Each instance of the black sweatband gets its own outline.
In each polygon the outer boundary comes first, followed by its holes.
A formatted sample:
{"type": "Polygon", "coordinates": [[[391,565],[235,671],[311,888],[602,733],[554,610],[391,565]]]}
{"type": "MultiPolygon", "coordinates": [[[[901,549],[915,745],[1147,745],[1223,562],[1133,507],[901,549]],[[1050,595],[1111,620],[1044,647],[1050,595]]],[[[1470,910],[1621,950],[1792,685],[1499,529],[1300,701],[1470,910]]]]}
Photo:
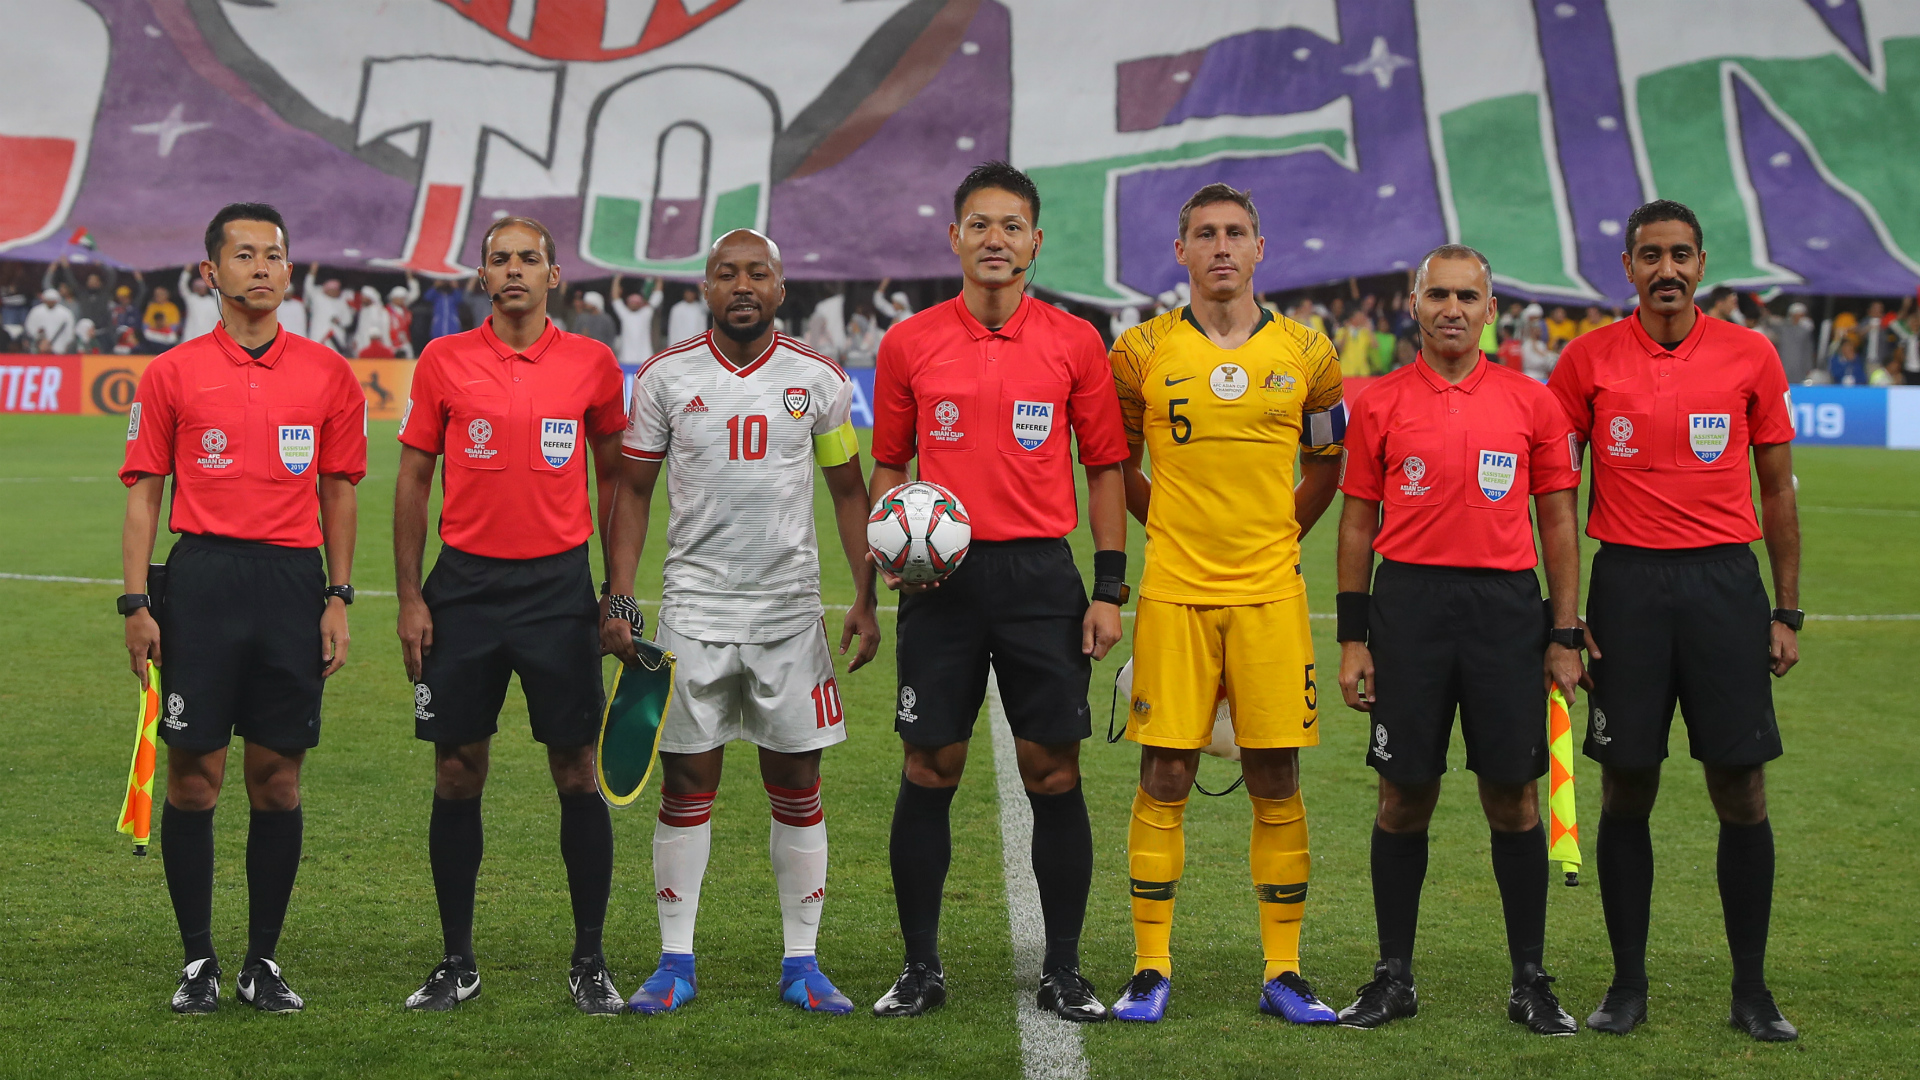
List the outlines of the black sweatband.
{"type": "Polygon", "coordinates": [[[1094,553],[1095,582],[1124,582],[1126,577],[1127,552],[1121,550],[1099,550],[1094,553]]]}
{"type": "Polygon", "coordinates": [[[1364,644],[1368,641],[1370,617],[1370,594],[1365,592],[1338,592],[1336,596],[1336,640],[1340,642],[1354,641],[1364,644]]]}

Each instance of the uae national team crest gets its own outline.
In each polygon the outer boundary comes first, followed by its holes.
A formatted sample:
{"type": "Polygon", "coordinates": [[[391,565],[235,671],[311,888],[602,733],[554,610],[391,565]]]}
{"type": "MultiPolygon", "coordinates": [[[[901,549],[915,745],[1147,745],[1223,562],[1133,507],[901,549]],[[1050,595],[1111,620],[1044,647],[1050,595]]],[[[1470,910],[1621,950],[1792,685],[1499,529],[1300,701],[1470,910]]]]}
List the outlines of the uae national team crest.
{"type": "Polygon", "coordinates": [[[804,419],[808,411],[810,400],[810,392],[807,388],[789,387],[784,392],[783,402],[790,416],[797,420],[804,419]]]}
{"type": "Polygon", "coordinates": [[[315,428],[311,425],[278,425],[278,449],[280,460],[288,472],[295,476],[303,475],[311,466],[315,455],[315,428]]]}
{"type": "Polygon", "coordinates": [[[1517,454],[1492,450],[1481,450],[1478,455],[1477,481],[1482,492],[1489,501],[1499,502],[1511,491],[1517,474],[1517,454]]]}
{"type": "Polygon", "coordinates": [[[1713,463],[1727,450],[1730,439],[1730,413],[1694,413],[1689,415],[1689,446],[1696,457],[1703,463],[1713,463]]]}
{"type": "Polygon", "coordinates": [[[564,467],[573,457],[577,443],[579,421],[572,419],[545,418],[541,419],[540,442],[543,459],[552,467],[558,469],[564,467]]]}
{"type": "Polygon", "coordinates": [[[1015,400],[1011,422],[1012,433],[1017,443],[1025,450],[1032,451],[1044,444],[1050,435],[1054,422],[1055,404],[1051,402],[1039,402],[1015,400]]]}
{"type": "Polygon", "coordinates": [[[1419,497],[1431,490],[1431,486],[1420,483],[1426,474],[1426,464],[1423,459],[1417,456],[1410,455],[1403,459],[1401,469],[1407,481],[1400,489],[1406,496],[1419,497]]]}
{"type": "Polygon", "coordinates": [[[1236,400],[1244,395],[1251,386],[1250,376],[1243,367],[1232,363],[1223,363],[1214,368],[1210,375],[1210,386],[1214,394],[1221,399],[1229,401],[1236,400]]]}

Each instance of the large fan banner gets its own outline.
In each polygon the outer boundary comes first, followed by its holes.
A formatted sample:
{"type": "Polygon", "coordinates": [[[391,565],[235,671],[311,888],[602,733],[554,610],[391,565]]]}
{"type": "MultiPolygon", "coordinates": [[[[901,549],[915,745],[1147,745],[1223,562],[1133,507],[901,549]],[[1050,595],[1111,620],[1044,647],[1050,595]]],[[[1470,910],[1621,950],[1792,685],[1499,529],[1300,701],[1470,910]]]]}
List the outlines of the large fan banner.
{"type": "Polygon", "coordinates": [[[1032,280],[1052,292],[1108,306],[1137,302],[1185,279],[1170,257],[1179,204],[1199,185],[1219,179],[1253,191],[1269,246],[1255,284],[1273,291],[1404,268],[1437,243],[1459,239],[1489,254],[1502,287],[1541,296],[1626,301],[1622,225],[1635,204],[1656,196],[1686,201],[1704,223],[1710,280],[1817,293],[1905,294],[1920,282],[1920,5],[1907,0],[1098,0],[0,0],[0,64],[13,91],[0,97],[0,258],[49,257],[80,236],[116,263],[154,268],[196,259],[205,220],[228,200],[266,199],[286,213],[296,261],[455,276],[474,264],[486,223],[511,211],[551,225],[572,277],[618,272],[695,277],[711,237],[740,225],[763,229],[781,243],[792,278],[944,277],[955,272],[945,233],[954,185],[974,163],[1003,156],[1033,174],[1043,195],[1044,248],[1032,280]]]}

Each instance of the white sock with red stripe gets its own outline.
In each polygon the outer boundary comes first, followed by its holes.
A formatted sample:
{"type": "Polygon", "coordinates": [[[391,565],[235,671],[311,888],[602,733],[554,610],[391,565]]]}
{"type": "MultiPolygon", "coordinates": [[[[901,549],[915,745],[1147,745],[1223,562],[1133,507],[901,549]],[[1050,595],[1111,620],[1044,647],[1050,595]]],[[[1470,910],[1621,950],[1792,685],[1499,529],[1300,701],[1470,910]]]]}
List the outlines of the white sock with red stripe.
{"type": "Polygon", "coordinates": [[[789,789],[766,784],[772,815],[769,850],[782,917],[786,957],[815,956],[820,911],[823,904],[827,865],[827,839],[819,791],[819,780],[807,789],[789,789]]]}
{"type": "Polygon", "coordinates": [[[653,864],[662,953],[691,954],[701,887],[711,851],[711,810],[716,792],[677,794],[663,791],[653,842],[653,864]]]}

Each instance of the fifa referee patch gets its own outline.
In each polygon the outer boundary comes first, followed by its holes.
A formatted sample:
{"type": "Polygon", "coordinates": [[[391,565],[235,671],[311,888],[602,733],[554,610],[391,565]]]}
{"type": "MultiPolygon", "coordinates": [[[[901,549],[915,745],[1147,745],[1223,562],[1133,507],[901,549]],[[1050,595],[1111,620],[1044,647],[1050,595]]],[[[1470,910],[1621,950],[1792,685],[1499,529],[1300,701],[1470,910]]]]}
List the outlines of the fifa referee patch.
{"type": "Polygon", "coordinates": [[[1345,436],[1349,413],[1346,402],[1342,400],[1329,409],[1305,414],[1303,421],[1303,441],[1310,449],[1340,444],[1345,436]]]}

